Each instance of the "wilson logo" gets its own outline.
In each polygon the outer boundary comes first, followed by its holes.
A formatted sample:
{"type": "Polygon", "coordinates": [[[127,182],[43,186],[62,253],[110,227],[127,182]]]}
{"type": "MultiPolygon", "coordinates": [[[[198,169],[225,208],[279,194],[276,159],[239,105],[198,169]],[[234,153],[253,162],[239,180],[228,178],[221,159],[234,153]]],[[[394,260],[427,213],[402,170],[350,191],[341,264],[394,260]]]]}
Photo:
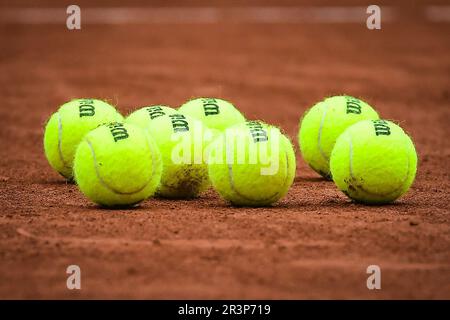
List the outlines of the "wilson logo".
{"type": "Polygon", "coordinates": [[[85,117],[90,117],[95,115],[95,112],[94,101],[92,100],[85,99],[80,101],[79,110],[79,114],[80,118],[85,117]]]}
{"type": "Polygon", "coordinates": [[[388,124],[385,120],[373,120],[375,132],[376,136],[385,135],[390,135],[391,133],[390,128],[388,124]]]}
{"type": "Polygon", "coordinates": [[[126,139],[130,136],[129,135],[125,127],[120,123],[112,123],[108,125],[108,126],[115,142],[126,139]]]}
{"type": "Polygon", "coordinates": [[[158,106],[153,106],[155,107],[150,107],[146,108],[147,111],[151,120],[152,120],[161,116],[163,116],[166,114],[162,108],[158,106]]]}
{"type": "Polygon", "coordinates": [[[178,114],[169,115],[170,119],[171,118],[173,130],[175,133],[180,132],[184,132],[189,131],[189,125],[184,115],[178,114]]]}
{"type": "Polygon", "coordinates": [[[346,97],[347,103],[346,113],[349,114],[361,114],[361,104],[360,106],[361,101],[358,99],[351,97],[346,97]]]}
{"type": "Polygon", "coordinates": [[[212,98],[207,98],[209,99],[202,99],[205,116],[216,115],[220,114],[220,110],[216,100],[212,98]]]}
{"type": "Polygon", "coordinates": [[[268,137],[267,132],[263,127],[261,123],[257,121],[249,121],[245,124],[249,127],[251,135],[253,139],[254,143],[266,141],[268,141],[268,137]]]}

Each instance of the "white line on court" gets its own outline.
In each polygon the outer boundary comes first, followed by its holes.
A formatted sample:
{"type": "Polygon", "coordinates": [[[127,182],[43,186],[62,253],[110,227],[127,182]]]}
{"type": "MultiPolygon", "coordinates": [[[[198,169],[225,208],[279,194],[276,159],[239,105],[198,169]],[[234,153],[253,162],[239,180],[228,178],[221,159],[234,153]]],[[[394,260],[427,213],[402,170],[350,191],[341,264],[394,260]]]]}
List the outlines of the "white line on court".
{"type": "MultiPolygon", "coordinates": [[[[117,24],[172,24],[193,23],[202,24],[225,23],[266,23],[270,24],[290,23],[294,24],[301,23],[364,23],[367,18],[366,7],[362,6],[339,7],[335,6],[318,7],[310,6],[302,7],[244,7],[240,8],[190,7],[166,8],[161,7],[129,8],[124,7],[110,8],[81,8],[81,16],[82,24],[112,25],[117,24]]],[[[64,24],[67,18],[66,7],[60,8],[5,8],[0,10],[0,24],[64,24]]],[[[424,8],[424,17],[430,22],[450,22],[450,6],[429,6],[424,8]]],[[[392,21],[401,14],[401,7],[382,6],[382,22],[392,21]]]]}
{"type": "Polygon", "coordinates": [[[425,16],[427,20],[434,22],[450,22],[450,6],[430,6],[425,8],[425,16]]]}
{"type": "MultiPolygon", "coordinates": [[[[202,24],[219,23],[271,23],[275,24],[284,23],[360,23],[365,22],[368,16],[366,12],[367,7],[359,6],[351,7],[258,7],[224,8],[203,7],[195,8],[163,8],[159,7],[133,8],[81,8],[81,14],[82,24],[150,24],[165,23],[169,24],[184,23],[198,23],[202,24]]],[[[66,8],[9,8],[0,10],[0,23],[21,24],[54,24],[65,23],[67,17],[66,8]]],[[[393,19],[394,11],[391,7],[382,7],[382,21],[389,21],[393,19]]]]}

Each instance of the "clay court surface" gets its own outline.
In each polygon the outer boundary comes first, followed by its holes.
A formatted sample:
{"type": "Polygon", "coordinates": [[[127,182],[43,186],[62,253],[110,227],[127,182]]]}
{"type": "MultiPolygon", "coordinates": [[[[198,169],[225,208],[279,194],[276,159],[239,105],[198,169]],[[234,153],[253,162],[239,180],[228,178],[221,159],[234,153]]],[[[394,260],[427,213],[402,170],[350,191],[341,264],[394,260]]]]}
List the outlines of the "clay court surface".
{"type": "MultiPolygon", "coordinates": [[[[404,1],[397,8],[401,14],[382,25],[382,30],[369,32],[364,23],[261,22],[235,21],[177,23],[173,21],[112,24],[82,24],[81,31],[67,31],[63,7],[63,23],[0,23],[0,140],[0,298],[177,298],[298,299],[303,298],[382,299],[450,298],[450,181],[449,177],[450,147],[450,22],[432,22],[420,13],[429,3],[404,1]],[[105,210],[89,202],[80,192],[51,169],[44,156],[42,141],[45,122],[58,106],[71,98],[94,97],[109,99],[124,115],[139,106],[154,104],[178,106],[190,97],[215,96],[231,100],[251,119],[260,119],[281,127],[291,137],[297,152],[297,172],[295,182],[285,199],[270,208],[235,208],[228,205],[212,190],[191,201],[148,200],[131,210],[105,210]],[[417,180],[407,195],[390,206],[366,206],[352,203],[330,182],[324,180],[307,167],[300,155],[296,137],[299,119],[307,108],[325,96],[344,93],[357,96],[371,103],[384,118],[396,120],[413,137],[419,156],[417,180]],[[81,266],[82,290],[66,289],[66,267],[73,264],[81,266]],[[382,274],[382,290],[368,290],[366,268],[373,264],[380,265],[382,274]]],[[[197,1],[171,5],[184,7],[211,6],[215,3],[197,1]]],[[[30,3],[1,3],[2,8],[30,7],[30,3]]],[[[218,8],[242,6],[239,2],[218,2],[218,8]]],[[[304,2],[275,2],[279,6],[303,6],[304,2]]],[[[267,2],[247,2],[245,6],[274,5],[267,2]]],[[[43,1],[41,7],[55,7],[55,2],[43,1]]],[[[129,6],[142,7],[142,3],[130,1],[129,6]]],[[[361,5],[355,1],[348,1],[349,5],[361,5]]]]}

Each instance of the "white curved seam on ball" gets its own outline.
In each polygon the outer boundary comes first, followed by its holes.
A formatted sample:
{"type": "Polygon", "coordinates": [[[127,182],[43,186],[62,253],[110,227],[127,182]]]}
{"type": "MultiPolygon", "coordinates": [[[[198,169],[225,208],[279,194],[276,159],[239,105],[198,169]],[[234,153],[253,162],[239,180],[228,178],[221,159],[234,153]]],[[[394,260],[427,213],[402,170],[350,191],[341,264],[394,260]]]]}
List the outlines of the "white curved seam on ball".
{"type": "MultiPolygon", "coordinates": [[[[285,151],[286,165],[286,172],[285,179],[283,185],[284,188],[286,186],[289,179],[289,159],[287,151],[285,151]]],[[[278,191],[278,192],[271,197],[272,198],[266,199],[268,200],[279,197],[280,193],[284,192],[282,191],[278,191]]]]}
{"type": "Polygon", "coordinates": [[[389,195],[397,192],[403,188],[405,184],[409,177],[410,169],[410,162],[409,153],[411,152],[408,152],[407,159],[408,160],[407,169],[405,177],[402,181],[400,185],[400,186],[390,193],[389,194],[389,195]]]}
{"type": "MultiPolygon", "coordinates": [[[[234,183],[233,175],[232,164],[228,164],[228,174],[230,186],[233,191],[239,196],[245,200],[256,203],[262,201],[269,201],[272,199],[276,198],[279,194],[280,192],[278,191],[274,194],[269,197],[260,199],[253,199],[249,198],[238,191],[234,183]]],[[[284,186],[288,177],[287,173],[286,176],[285,183],[282,185],[284,186]]],[[[288,169],[288,161],[286,161],[286,165],[288,169]]],[[[286,151],[286,160],[288,160],[287,153],[286,151]]]]}
{"type": "MultiPolygon", "coordinates": [[[[285,179],[283,185],[283,187],[286,187],[289,179],[289,159],[287,151],[285,151],[286,163],[286,174],[285,179]]],[[[272,198],[275,198],[279,196],[282,191],[278,191],[272,198]]]]}
{"type": "Polygon", "coordinates": [[[155,160],[156,156],[154,150],[151,145],[153,144],[148,140],[150,138],[145,130],[144,132],[146,139],[146,141],[148,148],[151,153],[152,162],[151,169],[150,179],[146,184],[141,190],[142,190],[146,187],[152,182],[154,173],[155,173],[155,169],[154,167],[156,162],[155,160]]]}
{"type": "MultiPolygon", "coordinates": [[[[227,138],[225,134],[224,139],[224,143],[226,150],[225,149],[226,154],[225,163],[226,161],[228,172],[228,178],[230,186],[231,189],[239,196],[245,200],[252,202],[256,201],[252,199],[250,199],[240,194],[240,192],[236,190],[235,183],[234,185],[233,173],[232,169],[233,163],[229,163],[229,159],[231,159],[231,155],[234,163],[235,156],[234,158],[234,154],[231,154],[228,143],[227,142],[227,138]]],[[[234,145],[233,148],[234,150],[234,145]]]]}
{"type": "Polygon", "coordinates": [[[322,115],[322,117],[319,129],[318,136],[318,147],[319,151],[323,158],[327,161],[329,161],[329,157],[327,156],[321,147],[321,144],[322,132],[326,116],[329,106],[328,104],[325,104],[325,109],[322,115]]]}
{"type": "Polygon", "coordinates": [[[92,155],[93,156],[94,166],[95,171],[98,179],[103,186],[110,191],[118,195],[133,195],[138,193],[144,189],[145,189],[147,185],[151,182],[151,179],[148,181],[146,183],[143,187],[135,191],[129,192],[121,192],[108,185],[102,178],[98,169],[98,163],[96,157],[95,152],[91,143],[88,139],[85,139],[85,140],[89,147],[92,155]]]}
{"type": "Polygon", "coordinates": [[[63,165],[63,167],[70,169],[70,166],[68,166],[64,159],[62,151],[62,129],[63,131],[62,125],[62,121],[60,113],[59,112],[57,113],[58,117],[58,151],[59,157],[63,165]]]}
{"type": "Polygon", "coordinates": [[[233,161],[234,163],[234,154],[229,153],[231,152],[230,151],[228,147],[229,146],[226,139],[226,135],[225,134],[224,140],[224,144],[226,147],[226,158],[225,160],[227,164],[228,172],[228,179],[230,184],[230,188],[240,197],[247,201],[257,203],[255,202],[262,201],[267,201],[274,197],[277,194],[266,199],[257,199],[257,200],[249,198],[241,194],[237,189],[234,183],[232,165],[233,167],[233,163],[227,163],[230,158],[231,160],[231,155],[232,155],[233,161]]]}
{"type": "Polygon", "coordinates": [[[353,164],[352,166],[353,160],[353,147],[351,137],[349,134],[349,169],[351,178],[354,179],[353,170],[353,164]]]}
{"type": "Polygon", "coordinates": [[[287,186],[287,182],[289,182],[289,160],[288,153],[289,152],[285,151],[286,161],[286,174],[285,181],[283,185],[283,186],[287,186]]]}
{"type": "MultiPolygon", "coordinates": [[[[380,196],[388,196],[393,194],[397,192],[401,189],[402,189],[404,185],[408,178],[410,169],[410,165],[409,156],[408,158],[408,167],[406,176],[403,180],[399,187],[388,193],[376,193],[368,191],[364,188],[361,186],[356,186],[358,189],[369,195],[380,196]]],[[[351,137],[349,134],[349,168],[350,176],[352,180],[356,180],[353,173],[353,168],[352,164],[353,160],[353,147],[351,137]]]]}

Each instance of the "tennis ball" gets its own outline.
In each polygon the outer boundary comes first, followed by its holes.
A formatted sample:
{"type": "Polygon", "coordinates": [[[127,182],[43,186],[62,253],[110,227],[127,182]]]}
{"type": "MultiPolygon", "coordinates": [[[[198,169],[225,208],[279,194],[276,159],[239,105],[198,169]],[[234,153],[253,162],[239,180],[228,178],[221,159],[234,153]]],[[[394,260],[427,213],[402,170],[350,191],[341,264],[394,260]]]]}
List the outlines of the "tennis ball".
{"type": "Polygon", "coordinates": [[[215,190],[226,200],[237,206],[266,206],[274,203],[285,196],[293,182],[296,170],[296,161],[294,151],[290,140],[277,128],[258,121],[249,121],[228,129],[213,142],[208,161],[209,176],[215,190]]]}
{"type": "Polygon", "coordinates": [[[349,96],[335,96],[326,99],[316,104],[306,112],[301,121],[298,137],[301,152],[304,159],[312,169],[324,177],[330,179],[329,157],[337,138],[345,129],[358,121],[379,119],[377,112],[370,106],[362,100],[349,96]]]}
{"type": "Polygon", "coordinates": [[[174,109],[163,105],[156,105],[154,106],[149,106],[141,108],[131,113],[125,120],[125,122],[137,125],[143,128],[147,128],[151,124],[152,120],[164,115],[169,114],[174,114],[178,112],[174,109]]]}
{"type": "Polygon", "coordinates": [[[358,202],[373,204],[382,204],[392,202],[408,191],[415,178],[417,165],[417,154],[413,143],[409,136],[397,125],[389,121],[383,120],[366,120],[349,127],[337,140],[331,154],[330,166],[333,179],[339,189],[352,199],[358,202]]]}
{"type": "Polygon", "coordinates": [[[76,99],[62,105],[57,112],[52,115],[46,124],[44,136],[44,149],[47,160],[53,169],[69,180],[73,178],[72,168],[74,155],[77,147],[84,135],[99,125],[113,121],[123,121],[122,117],[113,106],[103,101],[95,99],[76,99]]]}
{"type": "Polygon", "coordinates": [[[74,160],[74,173],[76,182],[83,193],[94,202],[101,205],[110,207],[115,206],[128,206],[133,205],[153,195],[160,181],[162,169],[161,157],[156,145],[145,130],[132,124],[110,123],[99,127],[89,132],[83,139],[77,148],[74,160]]]}
{"type": "Polygon", "coordinates": [[[156,142],[161,153],[163,165],[163,170],[160,184],[157,191],[157,195],[168,198],[180,199],[193,198],[198,196],[202,192],[208,188],[209,182],[207,171],[207,165],[205,159],[205,148],[207,144],[204,140],[205,128],[200,121],[178,113],[165,115],[152,120],[152,125],[147,127],[149,134],[156,142]]]}
{"type": "Polygon", "coordinates": [[[222,131],[231,126],[245,122],[244,116],[238,111],[234,105],[229,102],[222,99],[214,98],[199,98],[188,101],[177,110],[182,114],[201,120],[206,127],[222,131]]]}

